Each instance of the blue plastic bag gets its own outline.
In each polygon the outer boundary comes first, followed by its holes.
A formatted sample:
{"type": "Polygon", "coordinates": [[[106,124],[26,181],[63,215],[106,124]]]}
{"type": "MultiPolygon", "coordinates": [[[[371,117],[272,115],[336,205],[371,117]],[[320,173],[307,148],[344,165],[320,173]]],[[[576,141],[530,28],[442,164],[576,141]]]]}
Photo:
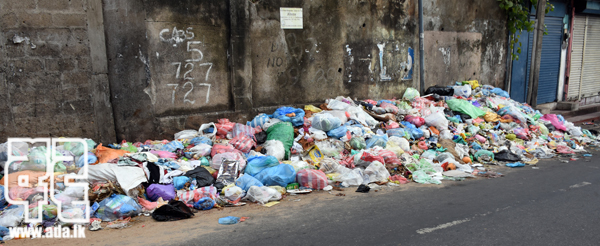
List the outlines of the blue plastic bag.
{"type": "Polygon", "coordinates": [[[385,149],[388,141],[388,136],[386,135],[375,135],[370,138],[366,140],[366,142],[367,148],[371,148],[375,146],[379,146],[385,149]]]}
{"type": "Polygon", "coordinates": [[[341,126],[327,132],[327,135],[331,137],[339,139],[346,135],[347,129],[347,127],[345,126],[341,126]]]}
{"type": "Polygon", "coordinates": [[[326,132],[336,128],[340,127],[342,124],[340,119],[335,117],[330,114],[327,113],[323,114],[318,114],[313,117],[312,122],[312,127],[326,132]]]}
{"type": "Polygon", "coordinates": [[[296,178],[296,172],[293,166],[286,164],[281,164],[276,166],[265,169],[256,175],[255,174],[255,178],[260,181],[265,185],[270,186],[276,185],[280,186],[285,187],[289,184],[294,182],[296,178]]]}
{"type": "Polygon", "coordinates": [[[239,217],[229,216],[227,217],[219,218],[218,222],[220,223],[218,224],[228,225],[237,224],[240,220],[240,218],[239,217]]]}
{"type": "Polygon", "coordinates": [[[136,201],[129,197],[124,195],[113,194],[109,197],[100,202],[98,210],[96,212],[96,217],[104,221],[111,221],[116,220],[122,217],[126,217],[135,216],[141,212],[142,208],[136,201]]]}
{"type": "Polygon", "coordinates": [[[83,155],[78,158],[76,164],[77,167],[80,168],[84,166],[84,164],[91,164],[96,162],[97,161],[97,157],[93,153],[89,152],[88,153],[87,163],[85,163],[85,161],[83,157],[83,155]]]}
{"type": "Polygon", "coordinates": [[[173,178],[173,183],[176,190],[179,190],[184,188],[186,183],[190,181],[192,179],[186,176],[178,176],[173,178]]]}
{"type": "Polygon", "coordinates": [[[508,97],[510,97],[508,93],[508,92],[505,91],[499,88],[495,88],[491,90],[491,93],[493,93],[502,97],[510,98],[508,97]]]}
{"type": "Polygon", "coordinates": [[[269,116],[263,113],[262,113],[258,115],[251,121],[247,121],[247,124],[245,124],[252,127],[256,127],[259,126],[262,128],[264,124],[268,122],[270,120],[269,116]]]}
{"type": "Polygon", "coordinates": [[[401,137],[409,139],[411,136],[409,132],[402,128],[393,128],[395,129],[390,129],[385,132],[391,137],[392,136],[401,137]]]}
{"type": "Polygon", "coordinates": [[[235,183],[236,185],[237,186],[241,188],[245,191],[248,191],[251,186],[255,186],[260,187],[264,186],[259,180],[250,175],[246,174],[238,178],[235,183]]]}
{"type": "Polygon", "coordinates": [[[281,107],[276,110],[272,116],[271,114],[271,118],[276,118],[282,121],[287,122],[291,122],[294,127],[302,126],[304,123],[304,117],[305,113],[304,110],[291,107],[281,107]],[[292,113],[296,115],[292,117],[286,115],[292,113]]]}
{"type": "Polygon", "coordinates": [[[205,197],[200,199],[192,205],[196,209],[205,210],[209,210],[213,208],[216,203],[215,201],[208,197],[205,197]]]}
{"type": "Polygon", "coordinates": [[[510,163],[506,164],[506,166],[514,168],[515,167],[524,167],[525,165],[525,164],[520,162],[516,162],[514,163],[510,163]]]}
{"type": "Polygon", "coordinates": [[[246,167],[245,168],[245,173],[253,176],[257,174],[263,170],[264,169],[275,166],[279,165],[279,162],[277,158],[273,156],[253,156],[249,158],[248,158],[246,167]]]}
{"type": "Polygon", "coordinates": [[[190,143],[194,145],[204,144],[211,145],[212,147],[213,143],[212,140],[207,137],[203,136],[199,136],[201,137],[196,137],[191,140],[190,143]]]}
{"type": "Polygon", "coordinates": [[[175,152],[178,149],[184,149],[184,148],[183,144],[179,141],[172,141],[164,145],[161,149],[163,151],[175,152]]]}

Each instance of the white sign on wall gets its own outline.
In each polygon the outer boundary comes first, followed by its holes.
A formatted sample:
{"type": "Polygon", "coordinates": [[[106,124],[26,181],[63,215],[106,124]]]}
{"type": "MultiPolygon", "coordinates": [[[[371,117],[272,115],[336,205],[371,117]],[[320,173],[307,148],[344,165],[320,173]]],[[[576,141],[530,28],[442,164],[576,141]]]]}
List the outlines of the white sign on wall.
{"type": "Polygon", "coordinates": [[[281,28],[284,29],[303,29],[303,23],[302,8],[287,8],[281,7],[280,10],[280,18],[281,28]]]}

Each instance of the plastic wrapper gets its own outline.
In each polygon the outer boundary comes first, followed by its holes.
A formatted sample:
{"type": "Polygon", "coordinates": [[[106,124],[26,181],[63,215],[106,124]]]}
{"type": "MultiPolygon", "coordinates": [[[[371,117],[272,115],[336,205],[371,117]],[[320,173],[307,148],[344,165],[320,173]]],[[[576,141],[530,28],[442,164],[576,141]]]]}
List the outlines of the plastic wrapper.
{"type": "Polygon", "coordinates": [[[95,214],[95,216],[103,221],[113,221],[123,217],[135,216],[141,212],[142,208],[136,201],[129,197],[124,195],[113,194],[108,198],[99,203],[99,207],[95,214]]]}

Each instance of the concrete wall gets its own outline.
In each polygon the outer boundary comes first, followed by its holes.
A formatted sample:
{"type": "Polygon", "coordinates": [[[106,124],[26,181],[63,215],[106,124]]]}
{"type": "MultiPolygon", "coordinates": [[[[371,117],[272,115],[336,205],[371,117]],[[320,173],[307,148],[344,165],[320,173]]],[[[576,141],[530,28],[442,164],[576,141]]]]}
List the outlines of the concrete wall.
{"type": "MultiPolygon", "coordinates": [[[[309,103],[320,104],[326,99],[342,95],[360,99],[401,97],[406,87],[419,87],[419,58],[417,0],[351,0],[329,1],[287,0],[83,0],[77,1],[5,0],[0,3],[2,8],[1,21],[0,109],[4,113],[0,119],[0,141],[9,136],[77,136],[92,137],[106,143],[117,140],[142,141],[147,139],[170,138],[179,130],[196,129],[202,124],[226,117],[242,123],[261,112],[272,113],[277,107],[285,105],[302,106],[309,103]],[[280,7],[298,7],[303,9],[303,29],[280,29],[280,7]],[[15,33],[31,41],[14,42],[15,33]]],[[[456,80],[477,79],[484,83],[503,86],[506,39],[505,17],[494,0],[477,0],[457,1],[425,0],[426,48],[426,85],[448,84],[456,80]]]]}
{"type": "Polygon", "coordinates": [[[425,52],[425,81],[426,87],[434,85],[450,85],[456,81],[477,80],[483,84],[488,84],[503,88],[506,74],[507,52],[507,40],[506,15],[500,8],[496,0],[423,0],[424,6],[425,52]]]}
{"type": "Polygon", "coordinates": [[[116,140],[114,132],[112,111],[108,93],[108,80],[106,68],[106,57],[103,27],[102,7],[100,1],[68,0],[37,1],[33,0],[2,0],[0,6],[0,142],[4,142],[7,137],[44,137],[55,136],[88,137],[107,142],[116,140]]]}
{"type": "Polygon", "coordinates": [[[201,124],[226,117],[236,121],[244,122],[260,112],[270,112],[280,105],[303,105],[307,103],[322,103],[326,99],[341,95],[359,98],[386,98],[397,97],[418,79],[414,59],[419,54],[413,51],[418,45],[416,19],[416,1],[405,0],[383,1],[322,1],[276,0],[254,1],[238,0],[224,1],[104,0],[104,11],[109,73],[118,139],[143,140],[150,138],[172,138],[172,134],[183,129],[197,129],[201,124]],[[304,28],[300,30],[285,30],[280,27],[280,7],[303,7],[304,28]]]}

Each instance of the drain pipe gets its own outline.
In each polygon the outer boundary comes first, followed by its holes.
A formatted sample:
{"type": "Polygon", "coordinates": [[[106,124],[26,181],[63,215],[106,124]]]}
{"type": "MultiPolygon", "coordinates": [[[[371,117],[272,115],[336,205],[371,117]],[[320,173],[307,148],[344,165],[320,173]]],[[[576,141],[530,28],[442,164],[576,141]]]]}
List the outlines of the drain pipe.
{"type": "Polygon", "coordinates": [[[423,0],[418,0],[418,6],[419,28],[419,40],[420,50],[419,54],[420,58],[420,62],[419,66],[420,70],[420,77],[419,75],[420,81],[420,88],[421,94],[424,94],[425,90],[424,71],[424,35],[423,27],[424,23],[423,16],[423,0]]]}

